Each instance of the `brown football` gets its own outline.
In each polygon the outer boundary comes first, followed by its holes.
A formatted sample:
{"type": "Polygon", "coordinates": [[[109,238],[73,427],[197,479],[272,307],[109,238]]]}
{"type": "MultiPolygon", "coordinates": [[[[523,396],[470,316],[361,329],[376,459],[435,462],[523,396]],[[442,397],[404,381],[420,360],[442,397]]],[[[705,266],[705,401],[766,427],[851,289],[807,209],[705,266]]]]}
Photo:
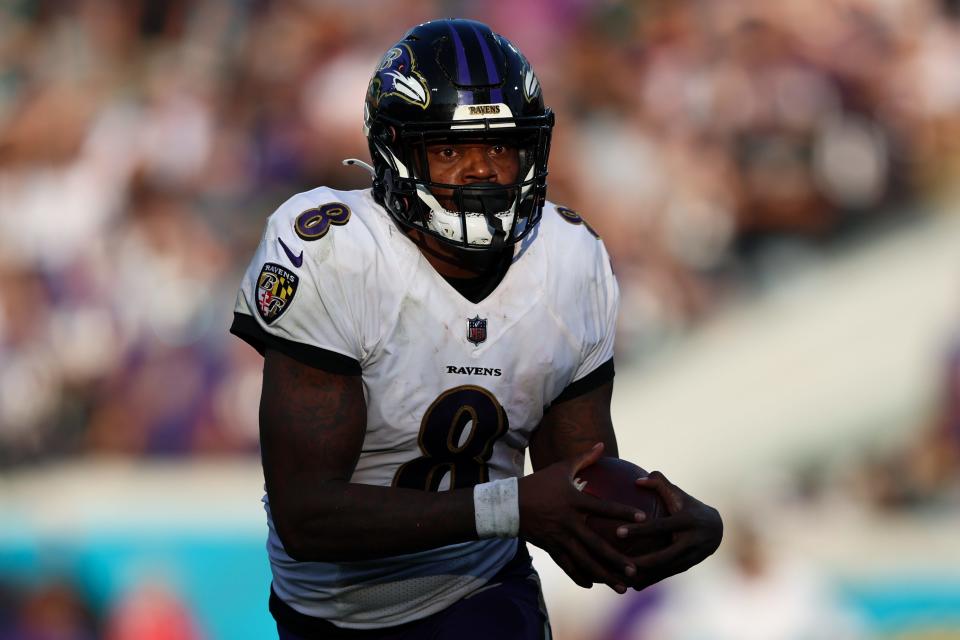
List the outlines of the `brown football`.
{"type": "MultiPolygon", "coordinates": [[[[575,485],[583,492],[602,499],[617,502],[635,507],[645,512],[648,522],[669,514],[666,506],[659,494],[654,490],[636,486],[635,479],[649,475],[644,469],[628,461],[619,458],[603,457],[593,464],[580,470],[575,476],[575,485]]],[[[672,542],[672,534],[662,534],[655,536],[632,536],[626,539],[617,537],[616,530],[624,521],[598,517],[588,516],[587,525],[624,554],[634,557],[662,549],[672,542]]]]}

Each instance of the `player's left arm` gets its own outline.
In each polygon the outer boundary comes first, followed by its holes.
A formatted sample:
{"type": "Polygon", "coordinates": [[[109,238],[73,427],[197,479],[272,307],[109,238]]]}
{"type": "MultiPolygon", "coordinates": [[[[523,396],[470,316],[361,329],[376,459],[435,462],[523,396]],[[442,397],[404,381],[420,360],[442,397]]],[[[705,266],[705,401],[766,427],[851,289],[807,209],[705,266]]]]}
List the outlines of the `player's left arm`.
{"type": "MultiPolygon", "coordinates": [[[[662,473],[655,471],[646,479],[637,480],[637,485],[653,488],[659,492],[667,506],[670,515],[637,523],[625,522],[620,531],[624,537],[641,536],[655,536],[666,532],[673,533],[673,543],[663,550],[636,558],[637,574],[629,584],[639,590],[692,567],[711,555],[719,546],[723,531],[722,519],[716,509],[698,500],[670,482],[662,473]]],[[[604,443],[604,454],[610,456],[618,456],[618,450],[610,411],[613,383],[612,379],[597,388],[567,400],[553,404],[547,411],[529,443],[530,456],[535,472],[559,460],[588,451],[598,442],[604,443]]]]}
{"type": "Polygon", "coordinates": [[[597,387],[570,399],[552,404],[547,410],[529,442],[529,451],[534,472],[563,459],[576,456],[590,450],[597,442],[603,442],[606,456],[618,456],[618,448],[610,412],[613,384],[612,379],[597,387]]]}

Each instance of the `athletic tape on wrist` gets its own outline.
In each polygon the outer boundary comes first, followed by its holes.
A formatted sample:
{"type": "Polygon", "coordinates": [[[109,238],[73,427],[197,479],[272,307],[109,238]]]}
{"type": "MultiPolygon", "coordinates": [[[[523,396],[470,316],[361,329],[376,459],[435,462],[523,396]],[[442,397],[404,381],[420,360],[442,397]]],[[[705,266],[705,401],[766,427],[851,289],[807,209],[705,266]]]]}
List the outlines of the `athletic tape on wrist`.
{"type": "Polygon", "coordinates": [[[518,483],[516,477],[479,484],[474,486],[475,526],[480,539],[496,537],[504,538],[517,537],[519,530],[519,516],[518,483]]]}

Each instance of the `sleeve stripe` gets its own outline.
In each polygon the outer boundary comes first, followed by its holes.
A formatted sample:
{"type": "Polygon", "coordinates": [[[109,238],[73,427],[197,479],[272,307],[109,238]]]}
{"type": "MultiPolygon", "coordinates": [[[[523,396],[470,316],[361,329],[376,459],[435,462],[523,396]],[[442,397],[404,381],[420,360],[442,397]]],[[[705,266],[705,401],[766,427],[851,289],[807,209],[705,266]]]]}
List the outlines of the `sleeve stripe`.
{"type": "Polygon", "coordinates": [[[272,335],[263,330],[251,316],[236,311],[230,332],[248,343],[262,355],[267,348],[276,350],[304,364],[335,374],[359,376],[362,372],[360,363],[353,358],[322,348],[288,340],[272,335]]]}
{"type": "Polygon", "coordinates": [[[569,400],[585,394],[599,387],[613,379],[615,375],[614,362],[612,357],[605,362],[583,377],[567,386],[551,404],[552,405],[569,400]]]}

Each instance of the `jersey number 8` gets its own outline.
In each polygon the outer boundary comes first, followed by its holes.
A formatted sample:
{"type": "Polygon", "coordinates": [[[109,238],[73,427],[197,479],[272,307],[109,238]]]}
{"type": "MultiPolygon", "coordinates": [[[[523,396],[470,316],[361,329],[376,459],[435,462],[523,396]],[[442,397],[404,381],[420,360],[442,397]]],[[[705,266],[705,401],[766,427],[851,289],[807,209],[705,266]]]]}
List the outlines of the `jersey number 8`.
{"type": "Polygon", "coordinates": [[[431,491],[437,491],[444,476],[449,473],[449,489],[466,488],[488,481],[488,461],[492,454],[494,442],[506,433],[509,427],[507,415],[502,406],[490,392],[478,386],[464,385],[445,391],[430,405],[423,417],[418,438],[419,447],[424,455],[404,463],[397,471],[393,481],[393,486],[431,491]],[[463,433],[468,425],[472,425],[470,433],[463,433]]]}

